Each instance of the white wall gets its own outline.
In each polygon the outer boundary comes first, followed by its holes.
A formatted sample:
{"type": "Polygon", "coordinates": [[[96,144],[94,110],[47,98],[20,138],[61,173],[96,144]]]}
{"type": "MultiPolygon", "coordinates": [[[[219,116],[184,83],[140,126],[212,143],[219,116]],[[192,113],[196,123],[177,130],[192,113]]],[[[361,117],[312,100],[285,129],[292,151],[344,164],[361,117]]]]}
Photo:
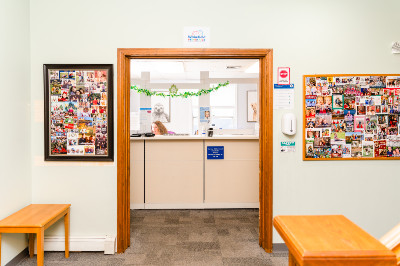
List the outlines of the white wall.
{"type": "MultiPolygon", "coordinates": [[[[211,48],[274,48],[274,79],[278,65],[291,67],[292,80],[295,85],[295,112],[301,126],[302,112],[302,75],[319,73],[400,73],[400,56],[390,54],[390,43],[400,37],[396,27],[400,22],[399,10],[400,2],[396,0],[375,1],[371,0],[338,1],[296,0],[276,1],[257,0],[244,2],[225,0],[216,1],[206,0],[201,2],[172,0],[137,1],[129,0],[105,1],[91,0],[84,1],[72,0],[67,2],[46,0],[31,0],[31,71],[32,117],[42,116],[43,100],[42,63],[114,63],[115,74],[117,70],[117,47],[183,48],[182,39],[183,27],[197,25],[211,27],[211,48]]],[[[279,154],[279,142],[288,139],[280,133],[280,118],[284,111],[274,111],[274,214],[320,214],[343,213],[377,238],[400,221],[398,188],[400,184],[398,161],[363,161],[303,162],[301,149],[302,135],[301,131],[293,138],[297,143],[297,152],[290,154],[279,154]]],[[[33,189],[33,202],[72,202],[71,225],[71,235],[102,235],[116,232],[116,163],[103,164],[77,163],[43,163],[43,122],[35,119],[32,123],[33,189]]],[[[275,235],[274,242],[282,241],[275,235]]]]}
{"type": "MultiPolygon", "coordinates": [[[[29,84],[30,80],[29,5],[29,0],[0,0],[0,72],[1,86],[0,109],[2,114],[0,136],[2,142],[0,152],[0,220],[30,204],[31,198],[30,147],[30,95],[29,84]]],[[[1,253],[1,266],[7,263],[28,246],[25,234],[3,234],[1,253]]]]}

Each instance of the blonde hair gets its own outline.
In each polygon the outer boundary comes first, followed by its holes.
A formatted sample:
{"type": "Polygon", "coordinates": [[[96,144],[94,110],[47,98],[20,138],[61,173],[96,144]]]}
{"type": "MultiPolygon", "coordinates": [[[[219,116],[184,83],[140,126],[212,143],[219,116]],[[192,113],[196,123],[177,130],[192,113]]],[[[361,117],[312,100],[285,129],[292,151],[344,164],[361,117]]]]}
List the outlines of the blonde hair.
{"type": "Polygon", "coordinates": [[[166,128],[161,121],[154,121],[153,123],[157,125],[158,128],[161,135],[167,134],[168,132],[166,128]]]}

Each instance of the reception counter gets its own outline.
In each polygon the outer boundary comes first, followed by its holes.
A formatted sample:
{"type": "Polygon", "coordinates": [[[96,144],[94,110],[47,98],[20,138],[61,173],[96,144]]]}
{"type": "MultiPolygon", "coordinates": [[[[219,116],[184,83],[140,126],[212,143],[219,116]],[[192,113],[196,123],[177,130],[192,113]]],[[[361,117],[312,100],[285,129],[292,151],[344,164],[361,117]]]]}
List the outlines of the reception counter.
{"type": "Polygon", "coordinates": [[[185,209],[208,208],[259,208],[259,146],[258,137],[254,136],[234,135],[218,135],[213,137],[187,136],[163,136],[131,138],[131,209],[185,209]],[[224,146],[224,159],[207,159],[207,146],[224,146]]]}

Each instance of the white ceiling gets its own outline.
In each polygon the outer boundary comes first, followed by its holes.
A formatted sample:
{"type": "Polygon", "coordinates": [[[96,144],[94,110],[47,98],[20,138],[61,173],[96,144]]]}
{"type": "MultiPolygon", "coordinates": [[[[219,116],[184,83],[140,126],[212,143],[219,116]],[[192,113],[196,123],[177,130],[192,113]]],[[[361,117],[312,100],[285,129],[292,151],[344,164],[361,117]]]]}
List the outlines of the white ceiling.
{"type": "Polygon", "coordinates": [[[182,59],[131,59],[131,79],[141,79],[141,72],[150,72],[150,80],[153,82],[162,82],[177,81],[194,82],[200,80],[200,71],[209,71],[209,78],[258,78],[258,59],[192,59],[188,60],[182,59]],[[256,63],[256,70],[251,73],[244,72],[248,69],[256,63]],[[234,69],[228,69],[229,66],[238,67],[234,69]]]}

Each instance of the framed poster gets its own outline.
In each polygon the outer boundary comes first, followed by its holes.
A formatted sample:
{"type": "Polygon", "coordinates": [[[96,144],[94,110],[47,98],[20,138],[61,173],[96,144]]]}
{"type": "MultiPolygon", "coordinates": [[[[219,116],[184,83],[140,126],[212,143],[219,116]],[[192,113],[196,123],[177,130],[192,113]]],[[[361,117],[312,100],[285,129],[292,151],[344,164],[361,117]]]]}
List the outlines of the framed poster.
{"type": "Polygon", "coordinates": [[[44,64],[45,111],[44,116],[45,126],[44,130],[45,144],[45,161],[58,161],[62,160],[71,161],[114,161],[113,140],[113,64],[92,65],[68,64],[44,64]]]}
{"type": "Polygon", "coordinates": [[[257,122],[258,118],[258,106],[257,101],[258,103],[257,95],[257,91],[247,91],[247,122],[257,122]]]}
{"type": "Polygon", "coordinates": [[[170,97],[155,96],[151,96],[152,119],[152,122],[159,121],[163,123],[166,123],[170,122],[170,97]]]}
{"type": "Polygon", "coordinates": [[[304,97],[303,102],[303,129],[304,134],[303,143],[303,160],[369,160],[400,159],[400,125],[399,121],[400,109],[400,74],[382,74],[378,75],[368,74],[361,74],[341,75],[305,75],[303,82],[304,97]]]}

